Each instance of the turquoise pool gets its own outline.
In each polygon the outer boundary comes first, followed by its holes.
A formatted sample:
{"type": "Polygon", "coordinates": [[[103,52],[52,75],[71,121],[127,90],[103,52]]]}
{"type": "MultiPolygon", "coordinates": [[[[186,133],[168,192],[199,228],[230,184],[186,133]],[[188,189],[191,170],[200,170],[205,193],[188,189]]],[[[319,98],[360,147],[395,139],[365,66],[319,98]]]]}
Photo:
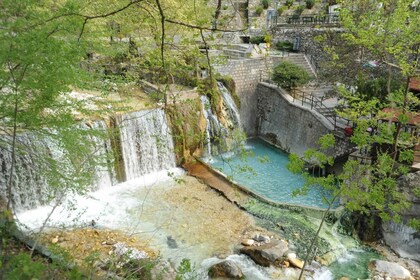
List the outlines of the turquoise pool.
{"type": "Polygon", "coordinates": [[[208,163],[217,170],[219,170],[231,179],[243,186],[264,197],[275,202],[316,207],[321,208],[327,208],[327,204],[322,200],[322,196],[319,190],[315,188],[310,190],[308,194],[304,196],[293,196],[291,192],[303,186],[304,180],[302,176],[291,173],[287,168],[288,158],[288,154],[272,146],[257,138],[255,139],[248,139],[245,146],[246,154],[245,156],[238,152],[231,152],[218,156],[214,156],[208,163]]]}

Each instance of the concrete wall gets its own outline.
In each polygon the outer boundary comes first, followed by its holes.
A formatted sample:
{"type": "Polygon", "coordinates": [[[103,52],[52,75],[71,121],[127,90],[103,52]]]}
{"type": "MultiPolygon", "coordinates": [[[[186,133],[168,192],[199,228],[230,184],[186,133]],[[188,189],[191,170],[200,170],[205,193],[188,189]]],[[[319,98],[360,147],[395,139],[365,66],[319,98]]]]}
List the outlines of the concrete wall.
{"type": "Polygon", "coordinates": [[[298,101],[294,103],[292,97],[287,94],[282,90],[273,85],[265,83],[260,83],[257,88],[257,112],[258,132],[260,136],[277,145],[284,150],[291,153],[295,153],[301,156],[307,149],[314,148],[318,148],[317,141],[321,136],[331,132],[334,126],[326,120],[323,116],[307,107],[301,106],[298,101]]]}
{"type": "Polygon", "coordinates": [[[260,58],[236,60],[229,60],[226,64],[215,66],[215,70],[222,75],[227,75],[231,76],[235,83],[236,87],[236,91],[241,101],[240,113],[242,121],[243,127],[248,136],[255,136],[257,132],[256,130],[257,102],[256,90],[259,82],[269,78],[272,68],[280,62],[281,57],[269,57],[267,58],[260,58]]]}

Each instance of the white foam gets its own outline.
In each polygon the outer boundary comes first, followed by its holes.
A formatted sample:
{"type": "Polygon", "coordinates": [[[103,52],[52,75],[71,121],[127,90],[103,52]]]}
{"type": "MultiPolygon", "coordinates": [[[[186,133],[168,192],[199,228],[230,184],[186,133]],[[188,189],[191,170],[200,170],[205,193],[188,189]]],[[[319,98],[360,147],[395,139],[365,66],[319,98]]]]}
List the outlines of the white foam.
{"type": "MultiPolygon", "coordinates": [[[[135,192],[143,188],[153,187],[158,184],[171,181],[174,176],[179,176],[185,173],[181,168],[174,168],[169,170],[165,170],[149,174],[114,186],[109,188],[101,189],[83,196],[79,195],[70,195],[56,208],[46,224],[46,228],[57,227],[71,227],[82,226],[90,224],[94,221],[95,226],[116,229],[121,228],[130,224],[130,216],[128,211],[140,207],[143,201],[135,197],[135,192]]],[[[50,206],[44,206],[16,214],[17,220],[21,223],[20,228],[25,231],[36,231],[40,229],[54,207],[50,206]]]]}

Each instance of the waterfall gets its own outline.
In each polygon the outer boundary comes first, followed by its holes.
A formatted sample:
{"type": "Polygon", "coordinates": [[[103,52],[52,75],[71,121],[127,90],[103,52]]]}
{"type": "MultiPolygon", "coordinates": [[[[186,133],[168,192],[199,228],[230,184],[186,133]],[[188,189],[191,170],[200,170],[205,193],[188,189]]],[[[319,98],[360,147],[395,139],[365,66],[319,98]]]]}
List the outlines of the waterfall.
{"type": "MultiPolygon", "coordinates": [[[[66,184],[56,172],[68,178],[73,178],[73,167],[66,156],[67,151],[62,148],[62,144],[52,137],[45,136],[51,133],[23,133],[17,136],[17,152],[15,158],[15,168],[13,174],[12,199],[14,208],[18,211],[31,209],[47,203],[57,196],[57,190],[63,189],[66,184]],[[50,165],[54,163],[54,168],[50,165]]],[[[172,138],[163,110],[146,110],[138,112],[130,113],[118,117],[119,142],[121,146],[123,163],[127,181],[150,173],[172,168],[176,166],[172,138]]],[[[95,166],[86,165],[87,171],[93,174],[91,190],[97,190],[112,186],[117,183],[115,166],[111,156],[115,152],[107,135],[107,124],[103,121],[96,121],[89,124],[80,124],[79,128],[94,130],[86,140],[90,146],[89,156],[93,157],[95,166]]],[[[12,139],[8,136],[1,136],[0,141],[0,196],[6,199],[7,195],[7,181],[10,176],[12,157],[10,144],[12,139]]]]}
{"type": "MultiPolygon", "coordinates": [[[[112,166],[112,161],[110,158],[112,151],[111,143],[109,138],[99,137],[92,137],[92,141],[94,142],[94,156],[103,160],[95,166],[95,174],[94,179],[96,187],[95,190],[115,185],[117,183],[115,170],[112,166]]],[[[101,132],[105,134],[107,130],[106,122],[102,121],[97,121],[93,123],[92,128],[101,132]]]]}
{"type": "Polygon", "coordinates": [[[11,143],[11,137],[7,136],[2,137],[3,146],[0,146],[0,194],[5,197],[7,192],[7,182],[12,178],[12,201],[16,208],[21,209],[27,209],[35,207],[46,202],[49,188],[47,180],[41,173],[47,165],[39,160],[41,154],[49,154],[49,150],[50,142],[38,138],[34,135],[26,134],[17,136],[16,143],[17,151],[15,157],[15,168],[13,173],[11,174],[12,153],[11,148],[7,143],[11,143]]]}
{"type": "Polygon", "coordinates": [[[225,109],[227,111],[229,118],[233,123],[234,127],[239,127],[240,129],[241,123],[240,118],[239,111],[229,91],[224,85],[223,83],[219,82],[218,83],[218,87],[222,95],[223,100],[225,109]]]}
{"type": "Polygon", "coordinates": [[[389,221],[383,224],[383,229],[384,239],[387,245],[389,246],[402,257],[407,258],[418,261],[420,261],[420,233],[419,231],[404,224],[399,224],[389,221]]]}
{"type": "Polygon", "coordinates": [[[200,97],[203,109],[203,114],[206,120],[206,131],[205,144],[206,148],[205,152],[205,156],[211,156],[211,141],[210,132],[211,126],[210,128],[209,113],[209,109],[211,113],[211,110],[208,98],[206,96],[202,96],[200,97]]]}
{"type": "Polygon", "coordinates": [[[118,125],[120,129],[121,141],[125,170],[127,181],[149,173],[172,168],[176,166],[174,151],[174,146],[171,134],[167,125],[166,118],[163,110],[158,110],[144,110],[123,115],[118,120],[118,125]]]}
{"type": "Polygon", "coordinates": [[[205,118],[207,122],[206,127],[206,151],[208,154],[204,156],[210,156],[214,153],[221,149],[225,149],[227,145],[226,140],[228,133],[228,131],[219,120],[212,110],[209,99],[205,96],[201,96],[201,101],[205,118]]]}
{"type": "Polygon", "coordinates": [[[201,96],[201,101],[203,109],[203,114],[207,121],[206,130],[206,136],[205,143],[206,147],[204,156],[207,158],[217,154],[231,150],[233,146],[232,144],[237,136],[234,132],[241,129],[241,124],[239,111],[228,89],[220,82],[218,82],[218,86],[223,102],[222,118],[224,119],[223,124],[219,119],[217,115],[212,110],[209,99],[205,96],[201,96]]]}

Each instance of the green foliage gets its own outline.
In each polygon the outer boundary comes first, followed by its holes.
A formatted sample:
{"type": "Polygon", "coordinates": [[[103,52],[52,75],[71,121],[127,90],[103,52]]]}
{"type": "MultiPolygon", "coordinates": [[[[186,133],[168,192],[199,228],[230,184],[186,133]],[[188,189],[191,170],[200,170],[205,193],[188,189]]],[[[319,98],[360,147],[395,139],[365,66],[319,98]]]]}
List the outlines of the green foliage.
{"type": "Polygon", "coordinates": [[[21,253],[12,257],[9,262],[6,270],[3,276],[7,279],[15,280],[26,279],[40,279],[43,275],[46,269],[43,264],[38,262],[34,262],[28,254],[24,253],[21,253]]]}
{"type": "Polygon", "coordinates": [[[286,0],[285,5],[290,9],[291,6],[293,5],[294,1],[295,0],[286,0]]]}
{"type": "Polygon", "coordinates": [[[312,9],[315,4],[315,0],[305,0],[305,4],[307,9],[312,9]]]}
{"type": "Polygon", "coordinates": [[[251,37],[250,39],[250,43],[254,44],[269,43],[270,43],[272,39],[271,35],[267,34],[263,35],[262,35],[251,37]]]}
{"type": "Polygon", "coordinates": [[[262,14],[263,10],[264,10],[262,6],[257,6],[255,12],[257,16],[260,16],[262,14]]]}
{"type": "Polygon", "coordinates": [[[277,11],[277,15],[280,16],[281,16],[286,9],[287,9],[286,6],[282,6],[278,8],[277,11]]]}
{"type": "MultiPolygon", "coordinates": [[[[201,103],[197,100],[188,100],[180,101],[175,105],[168,106],[167,111],[171,124],[175,145],[175,152],[178,164],[182,164],[194,159],[192,156],[196,150],[200,148],[204,137],[201,130],[200,131],[201,103]]],[[[179,179],[174,179],[179,183],[179,179]]]]}
{"type": "Polygon", "coordinates": [[[269,0],[262,0],[261,3],[261,4],[263,8],[264,9],[268,9],[270,2],[269,0]]]}
{"type": "Polygon", "coordinates": [[[276,49],[282,51],[292,51],[293,49],[293,43],[288,41],[278,41],[276,44],[276,49]]]}
{"type": "Polygon", "coordinates": [[[301,15],[304,10],[305,10],[305,6],[301,5],[300,4],[297,8],[296,6],[295,13],[297,15],[301,15]]]}
{"type": "Polygon", "coordinates": [[[303,85],[309,81],[310,77],[306,70],[299,66],[287,61],[282,62],[274,68],[272,78],[275,83],[279,86],[289,90],[295,87],[303,85]]]}
{"type": "Polygon", "coordinates": [[[196,267],[193,265],[192,265],[190,260],[184,258],[179,265],[176,270],[177,274],[175,280],[198,280],[199,278],[199,276],[196,267]]]}

